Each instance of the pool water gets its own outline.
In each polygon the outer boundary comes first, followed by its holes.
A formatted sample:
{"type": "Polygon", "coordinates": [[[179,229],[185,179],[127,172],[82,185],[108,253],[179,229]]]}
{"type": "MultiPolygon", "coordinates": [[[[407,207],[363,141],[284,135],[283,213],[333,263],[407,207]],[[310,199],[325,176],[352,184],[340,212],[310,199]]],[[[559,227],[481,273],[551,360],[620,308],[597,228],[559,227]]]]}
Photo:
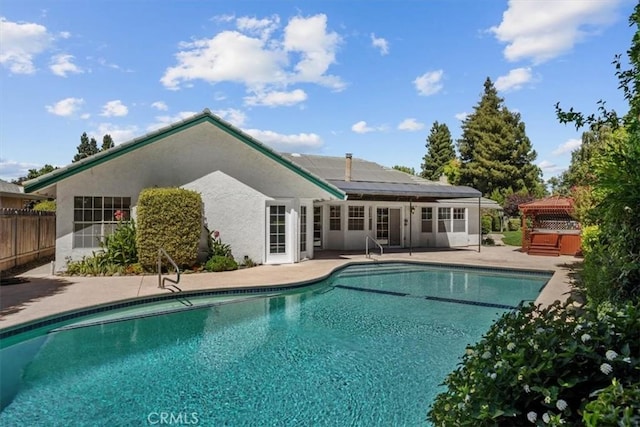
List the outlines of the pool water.
{"type": "Polygon", "coordinates": [[[173,424],[247,426],[277,425],[344,426],[426,425],[426,413],[447,374],[456,367],[467,344],[476,342],[500,314],[524,300],[534,300],[550,276],[501,274],[406,265],[349,266],[320,285],[277,296],[258,298],[156,316],[61,330],[1,350],[2,372],[18,360],[27,360],[17,390],[0,414],[0,425],[152,425],[164,420],[173,424]]]}

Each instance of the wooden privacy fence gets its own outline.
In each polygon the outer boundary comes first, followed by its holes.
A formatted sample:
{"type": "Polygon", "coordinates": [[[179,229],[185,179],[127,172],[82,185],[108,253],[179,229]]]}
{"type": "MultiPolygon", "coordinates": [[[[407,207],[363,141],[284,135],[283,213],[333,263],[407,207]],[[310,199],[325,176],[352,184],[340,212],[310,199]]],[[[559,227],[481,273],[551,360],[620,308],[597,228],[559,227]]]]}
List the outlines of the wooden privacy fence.
{"type": "Polygon", "coordinates": [[[0,209],[0,272],[34,260],[53,255],[55,251],[55,225],[56,217],[54,212],[43,212],[30,210],[12,209],[0,209]]]}

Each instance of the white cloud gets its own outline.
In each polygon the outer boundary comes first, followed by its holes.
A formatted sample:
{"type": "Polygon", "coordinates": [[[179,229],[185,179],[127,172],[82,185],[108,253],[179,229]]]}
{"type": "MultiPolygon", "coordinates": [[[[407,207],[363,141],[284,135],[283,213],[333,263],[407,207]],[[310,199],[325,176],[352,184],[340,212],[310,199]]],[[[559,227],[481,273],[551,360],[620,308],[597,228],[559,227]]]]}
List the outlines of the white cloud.
{"type": "Polygon", "coordinates": [[[387,40],[383,38],[376,38],[374,33],[371,33],[370,38],[371,36],[372,46],[378,49],[379,49],[381,55],[387,55],[389,52],[389,45],[387,40]]]}
{"type": "Polygon", "coordinates": [[[156,101],[151,104],[151,108],[152,107],[160,111],[167,111],[168,109],[168,107],[165,102],[161,101],[156,101]]]}
{"type": "Polygon", "coordinates": [[[552,162],[546,160],[542,160],[538,165],[543,172],[544,174],[548,174],[552,175],[556,174],[565,170],[567,168],[559,166],[552,162]]]}
{"type": "Polygon", "coordinates": [[[541,63],[559,56],[571,50],[575,44],[581,41],[587,36],[595,33],[603,27],[613,22],[615,18],[615,11],[621,0],[605,1],[583,1],[567,0],[546,1],[542,7],[539,0],[509,0],[508,8],[503,14],[501,23],[497,26],[493,26],[489,30],[500,41],[507,44],[504,50],[504,55],[507,60],[514,61],[525,59],[530,59],[535,63],[541,63]]]}
{"type": "Polygon", "coordinates": [[[408,118],[404,120],[398,125],[398,130],[409,131],[415,131],[423,129],[425,125],[422,123],[416,121],[416,119],[412,118],[408,118]]]}
{"type": "Polygon", "coordinates": [[[360,121],[351,126],[351,130],[356,133],[360,133],[361,134],[375,131],[375,128],[369,127],[366,122],[367,121],[360,121]]]}
{"type": "Polygon", "coordinates": [[[279,27],[280,19],[276,14],[270,18],[259,19],[252,17],[241,17],[236,20],[238,30],[251,34],[257,35],[262,39],[268,39],[275,30],[279,27]]]}
{"type": "Polygon", "coordinates": [[[29,169],[40,169],[43,165],[33,163],[21,162],[0,158],[0,179],[8,181],[19,178],[20,177],[27,176],[29,169]]]}
{"type": "Polygon", "coordinates": [[[69,117],[75,115],[80,109],[84,103],[84,100],[81,98],[76,98],[70,97],[59,101],[53,105],[49,105],[45,106],[46,110],[50,113],[59,116],[65,117],[69,117]]]}
{"type": "Polygon", "coordinates": [[[505,92],[503,91],[517,90],[521,88],[524,84],[530,82],[532,79],[532,75],[531,68],[528,67],[524,68],[518,68],[510,70],[507,75],[498,77],[495,82],[495,88],[499,91],[505,92]]]}
{"type": "Polygon", "coordinates": [[[464,121],[467,117],[470,114],[466,112],[461,112],[454,115],[455,118],[460,121],[464,121]]]}
{"type": "Polygon", "coordinates": [[[292,134],[286,135],[267,130],[249,129],[244,130],[244,131],[255,138],[259,141],[277,150],[288,151],[315,149],[323,145],[323,141],[319,135],[312,133],[308,133],[292,134]]]}
{"type": "Polygon", "coordinates": [[[294,67],[296,72],[292,78],[293,82],[308,82],[315,83],[329,87],[335,90],[344,90],[344,84],[339,77],[325,74],[330,66],[335,62],[335,54],[342,39],[336,32],[327,32],[327,17],[323,13],[308,18],[295,17],[290,20],[284,32],[283,46],[286,51],[300,56],[301,60],[294,67]]]}
{"type": "Polygon", "coordinates": [[[102,139],[105,134],[109,134],[112,138],[115,145],[132,140],[140,134],[140,129],[135,125],[121,127],[110,123],[102,123],[98,125],[97,131],[93,132],[92,135],[95,138],[99,146],[102,142],[102,139]]]}
{"type": "Polygon", "coordinates": [[[441,80],[443,76],[443,70],[436,70],[434,71],[430,71],[416,78],[413,83],[418,91],[419,95],[426,96],[432,95],[438,93],[443,87],[441,80]]]}
{"type": "Polygon", "coordinates": [[[267,106],[271,107],[282,106],[291,106],[303,102],[307,99],[307,95],[302,89],[297,89],[290,92],[276,91],[266,93],[264,92],[257,92],[253,95],[244,98],[246,104],[253,106],[267,106]]]}
{"type": "Polygon", "coordinates": [[[272,92],[296,83],[312,83],[325,86],[335,90],[341,90],[345,86],[340,78],[327,73],[330,66],[336,62],[335,56],[341,39],[338,34],[327,29],[327,15],[321,14],[309,17],[293,17],[282,31],[275,35],[280,19],[276,16],[261,20],[254,18],[240,18],[236,20],[237,30],[225,30],[210,38],[199,39],[181,43],[180,49],[176,54],[177,65],[166,69],[160,81],[167,89],[176,90],[197,80],[202,80],[209,83],[234,82],[245,85],[249,93],[272,92]]]}
{"type": "Polygon", "coordinates": [[[199,113],[188,111],[184,111],[171,116],[171,115],[155,116],[155,122],[147,126],[147,131],[150,132],[175,123],[193,116],[199,113]]]}
{"type": "Polygon", "coordinates": [[[50,68],[53,73],[58,76],[63,77],[67,77],[67,73],[83,73],[84,71],[73,63],[74,56],[67,54],[59,54],[52,57],[50,68]]]}
{"type": "Polygon", "coordinates": [[[237,127],[242,127],[245,123],[247,118],[245,113],[243,111],[231,108],[227,109],[213,111],[214,114],[226,121],[237,127]]]}
{"type": "Polygon", "coordinates": [[[128,107],[119,100],[114,100],[106,103],[103,107],[102,112],[100,115],[106,117],[120,117],[128,115],[128,107]]]}
{"type": "Polygon", "coordinates": [[[2,34],[2,41],[0,44],[0,64],[9,69],[12,73],[19,74],[35,74],[36,68],[33,62],[35,57],[46,50],[53,42],[54,36],[50,34],[44,26],[33,23],[23,23],[8,21],[5,17],[0,17],[0,34],[2,34]]]}
{"type": "Polygon", "coordinates": [[[576,148],[580,147],[582,143],[582,139],[577,139],[573,138],[575,139],[570,139],[568,140],[553,151],[552,154],[556,155],[560,155],[574,151],[576,148]]]}

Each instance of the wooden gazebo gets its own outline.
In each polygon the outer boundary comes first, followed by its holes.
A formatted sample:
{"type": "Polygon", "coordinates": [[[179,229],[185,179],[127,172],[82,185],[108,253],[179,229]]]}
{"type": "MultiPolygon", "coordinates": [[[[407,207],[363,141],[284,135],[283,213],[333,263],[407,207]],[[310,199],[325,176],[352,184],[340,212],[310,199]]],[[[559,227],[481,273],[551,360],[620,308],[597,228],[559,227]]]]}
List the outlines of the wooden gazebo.
{"type": "Polygon", "coordinates": [[[522,250],[530,255],[547,255],[551,256],[568,255],[575,255],[579,253],[581,246],[580,224],[574,217],[574,202],[572,198],[554,196],[518,205],[522,215],[522,250]]]}

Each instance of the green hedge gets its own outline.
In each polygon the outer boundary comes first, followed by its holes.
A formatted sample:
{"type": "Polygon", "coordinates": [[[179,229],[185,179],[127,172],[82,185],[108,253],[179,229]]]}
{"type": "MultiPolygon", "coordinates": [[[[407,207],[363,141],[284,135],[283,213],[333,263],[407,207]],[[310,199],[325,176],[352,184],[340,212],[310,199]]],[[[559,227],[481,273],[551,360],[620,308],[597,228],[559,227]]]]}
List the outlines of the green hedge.
{"type": "MultiPolygon", "coordinates": [[[[139,262],[147,269],[154,269],[157,262],[158,248],[163,248],[180,267],[191,267],[196,263],[200,238],[202,229],[202,202],[200,194],[193,191],[177,188],[153,188],[143,190],[140,194],[137,207],[137,233],[136,240],[139,262]]],[[[167,265],[166,259],[162,261],[167,265]]]]}
{"type": "Polygon", "coordinates": [[[460,366],[443,381],[447,389],[438,395],[427,416],[435,426],[455,426],[594,425],[610,425],[633,426],[640,422],[640,341],[637,336],[640,325],[640,303],[628,303],[616,305],[606,304],[577,308],[573,305],[556,303],[549,307],[542,309],[531,306],[503,315],[479,343],[468,347],[460,366]]]}

